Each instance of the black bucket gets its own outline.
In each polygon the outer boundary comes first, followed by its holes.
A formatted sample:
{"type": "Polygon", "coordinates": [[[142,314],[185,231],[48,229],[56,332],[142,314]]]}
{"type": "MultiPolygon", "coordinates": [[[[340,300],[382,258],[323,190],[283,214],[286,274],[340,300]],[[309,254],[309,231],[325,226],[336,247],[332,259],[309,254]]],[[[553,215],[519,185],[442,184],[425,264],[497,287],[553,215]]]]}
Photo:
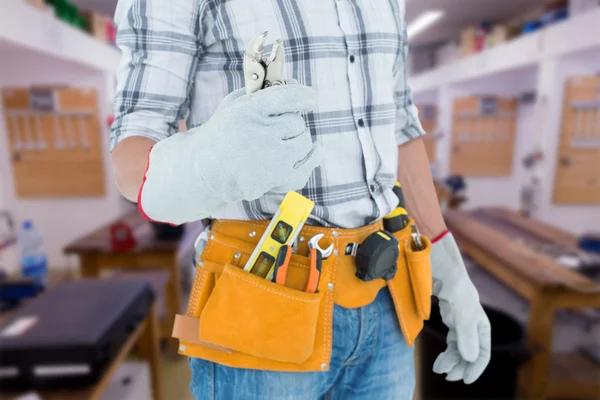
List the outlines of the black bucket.
{"type": "Polygon", "coordinates": [[[445,380],[445,374],[441,375],[432,372],[434,362],[438,355],[446,349],[446,336],[449,330],[442,322],[437,304],[432,304],[431,316],[430,320],[426,322],[419,341],[421,368],[421,399],[515,399],[517,395],[518,374],[520,366],[530,358],[531,354],[525,344],[525,336],[523,326],[513,318],[505,313],[489,307],[483,307],[490,321],[492,329],[492,339],[491,360],[487,368],[477,381],[469,385],[465,385],[463,381],[455,382],[449,382],[445,380]]]}

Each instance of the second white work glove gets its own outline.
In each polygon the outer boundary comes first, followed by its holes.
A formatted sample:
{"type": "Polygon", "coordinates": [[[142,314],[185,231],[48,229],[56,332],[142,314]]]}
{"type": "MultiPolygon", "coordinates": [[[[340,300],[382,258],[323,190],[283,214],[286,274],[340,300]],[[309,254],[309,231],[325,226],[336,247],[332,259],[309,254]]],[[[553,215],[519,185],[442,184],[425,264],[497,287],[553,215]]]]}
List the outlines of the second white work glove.
{"type": "Polygon", "coordinates": [[[432,244],[431,257],[432,274],[434,283],[433,293],[439,300],[440,313],[444,324],[450,329],[447,338],[447,349],[439,355],[434,364],[433,371],[439,374],[447,374],[446,379],[450,381],[458,381],[463,380],[465,384],[473,383],[483,372],[489,363],[491,354],[491,328],[489,320],[480,302],[478,292],[468,276],[460,251],[451,233],[447,232],[432,244]]]}
{"type": "Polygon", "coordinates": [[[313,170],[321,163],[321,153],[318,143],[314,142],[301,114],[316,109],[316,94],[312,88],[296,83],[291,83],[248,94],[242,89],[233,92],[224,99],[212,117],[204,124],[187,132],[178,133],[154,145],[149,155],[148,167],[138,199],[139,210],[152,220],[174,224],[180,224],[205,218],[225,205],[258,198],[269,191],[286,192],[300,189],[305,186],[313,170]]]}

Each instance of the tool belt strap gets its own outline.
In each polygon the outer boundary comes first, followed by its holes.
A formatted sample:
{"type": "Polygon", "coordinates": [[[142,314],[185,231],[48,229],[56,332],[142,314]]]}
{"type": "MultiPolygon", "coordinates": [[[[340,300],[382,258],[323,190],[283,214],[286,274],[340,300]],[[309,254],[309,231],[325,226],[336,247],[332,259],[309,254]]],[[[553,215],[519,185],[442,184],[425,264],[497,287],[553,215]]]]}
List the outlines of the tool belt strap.
{"type": "Polygon", "coordinates": [[[271,221],[246,221],[216,220],[212,226],[208,241],[199,261],[186,315],[177,317],[173,335],[180,340],[180,353],[235,367],[284,371],[317,371],[328,369],[331,352],[333,304],[356,309],[371,303],[383,287],[388,286],[395,304],[398,320],[408,344],[412,345],[428,314],[431,289],[429,261],[430,241],[424,237],[424,251],[411,252],[407,245],[410,234],[409,226],[396,234],[401,246],[396,277],[389,282],[381,279],[365,282],[357,278],[354,257],[346,254],[346,248],[353,243],[362,243],[369,235],[382,229],[381,221],[355,230],[304,226],[299,235],[297,253],[291,256],[285,287],[246,272],[242,269],[271,221]],[[303,292],[308,278],[308,240],[316,234],[324,234],[319,244],[324,248],[334,244],[334,253],[324,261],[317,294],[303,292]]]}

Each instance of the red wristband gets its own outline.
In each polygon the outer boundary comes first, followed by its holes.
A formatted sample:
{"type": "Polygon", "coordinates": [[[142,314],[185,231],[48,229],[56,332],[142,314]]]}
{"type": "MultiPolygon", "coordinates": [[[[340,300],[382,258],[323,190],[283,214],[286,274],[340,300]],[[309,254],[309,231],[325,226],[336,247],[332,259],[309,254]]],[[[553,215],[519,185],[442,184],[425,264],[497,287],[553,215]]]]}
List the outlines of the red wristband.
{"type": "Polygon", "coordinates": [[[431,242],[433,243],[431,244],[435,243],[443,238],[446,234],[450,233],[450,231],[449,230],[445,230],[434,238],[431,242]]]}

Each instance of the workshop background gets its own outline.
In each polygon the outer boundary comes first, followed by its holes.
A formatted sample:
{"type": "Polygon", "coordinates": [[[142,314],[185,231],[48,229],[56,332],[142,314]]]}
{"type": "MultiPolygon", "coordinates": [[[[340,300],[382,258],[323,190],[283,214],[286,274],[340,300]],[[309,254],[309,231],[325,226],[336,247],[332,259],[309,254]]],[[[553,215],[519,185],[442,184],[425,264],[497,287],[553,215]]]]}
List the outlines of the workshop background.
{"type": "MultiPolygon", "coordinates": [[[[600,0],[406,0],[410,53],[409,80],[426,132],[426,145],[446,221],[457,238],[494,327],[492,363],[480,382],[470,387],[448,383],[430,372],[433,357],[445,347],[443,329],[435,317],[427,324],[418,345],[417,364],[420,371],[416,398],[514,398],[517,392],[524,398],[600,398],[600,0]]],[[[184,232],[145,222],[137,214],[136,207],[122,198],[113,183],[108,147],[116,71],[120,60],[112,18],[117,0],[1,0],[0,9],[0,306],[0,381],[11,373],[2,368],[3,338],[28,329],[29,319],[7,328],[4,323],[35,297],[16,304],[14,296],[28,297],[37,291],[32,279],[18,280],[23,270],[17,240],[42,240],[48,267],[46,292],[61,283],[86,277],[125,280],[137,277],[150,282],[157,302],[145,312],[144,323],[127,337],[98,378],[78,391],[26,390],[44,399],[189,399],[187,361],[175,354],[177,344],[168,339],[175,313],[183,309],[194,270],[190,266],[193,239],[202,228],[200,223],[187,225],[184,232]]],[[[4,390],[0,382],[0,399],[18,398],[18,392],[4,390]]]]}

